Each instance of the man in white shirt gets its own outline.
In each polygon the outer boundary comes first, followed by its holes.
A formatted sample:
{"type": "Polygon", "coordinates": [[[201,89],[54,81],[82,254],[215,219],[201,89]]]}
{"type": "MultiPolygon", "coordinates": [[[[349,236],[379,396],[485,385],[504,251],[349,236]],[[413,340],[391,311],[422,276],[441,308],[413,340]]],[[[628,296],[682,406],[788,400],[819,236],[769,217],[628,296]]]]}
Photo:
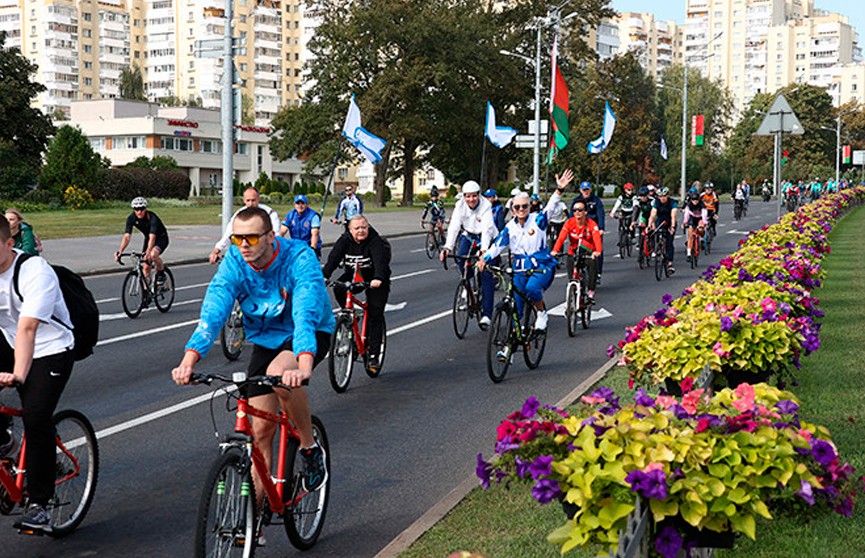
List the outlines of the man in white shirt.
{"type": "Polygon", "coordinates": [[[221,253],[229,247],[230,237],[233,231],[232,226],[235,218],[239,212],[248,207],[259,207],[268,213],[274,231],[280,231],[280,219],[277,211],[264,204],[260,204],[260,192],[254,187],[248,187],[243,194],[243,200],[244,206],[238,209],[232,216],[221,238],[215,245],[209,257],[209,262],[214,265],[218,260],[221,253]]]}
{"type": "MultiPolygon", "coordinates": [[[[457,203],[452,214],[444,250],[439,257],[442,261],[453,251],[457,242],[457,256],[475,255],[488,249],[498,232],[493,221],[492,203],[480,196],[480,187],[478,183],[470,180],[465,183],[462,188],[463,199],[457,203]]],[[[484,271],[481,275],[482,305],[482,317],[479,325],[484,329],[490,325],[494,302],[494,279],[491,273],[484,271]]],[[[460,259],[459,264],[460,273],[466,261],[460,259]]]]}
{"type": "MultiPolygon", "coordinates": [[[[30,498],[28,507],[14,527],[51,532],[51,523],[46,507],[54,495],[55,472],[55,436],[52,416],[71,373],[74,362],[72,323],[55,272],[42,257],[33,257],[20,264],[16,294],[13,284],[16,260],[23,253],[15,249],[8,221],[0,215],[0,341],[0,387],[16,386],[22,403],[24,432],[27,438],[26,477],[30,498]]],[[[12,454],[16,445],[7,424],[0,424],[0,448],[12,454]]]]}

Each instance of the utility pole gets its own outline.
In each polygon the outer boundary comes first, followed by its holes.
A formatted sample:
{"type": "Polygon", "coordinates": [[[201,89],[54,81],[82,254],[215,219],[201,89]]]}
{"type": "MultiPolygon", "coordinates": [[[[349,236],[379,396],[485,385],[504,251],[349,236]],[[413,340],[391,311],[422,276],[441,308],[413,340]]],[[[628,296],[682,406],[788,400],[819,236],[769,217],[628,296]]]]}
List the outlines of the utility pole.
{"type": "Polygon", "coordinates": [[[233,0],[226,0],[224,13],[225,19],[224,49],[223,58],[223,80],[221,96],[222,158],[223,172],[222,211],[222,229],[227,228],[233,213],[233,189],[234,171],[233,167],[234,143],[234,109],[233,105],[234,99],[233,24],[233,0]]]}

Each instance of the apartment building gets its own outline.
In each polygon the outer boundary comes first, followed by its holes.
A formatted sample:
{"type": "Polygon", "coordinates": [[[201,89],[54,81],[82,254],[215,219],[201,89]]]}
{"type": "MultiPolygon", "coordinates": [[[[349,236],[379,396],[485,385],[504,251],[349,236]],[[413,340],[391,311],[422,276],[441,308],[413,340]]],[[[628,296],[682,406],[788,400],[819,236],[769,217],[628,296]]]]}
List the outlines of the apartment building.
{"type": "Polygon", "coordinates": [[[647,13],[623,12],[614,20],[618,30],[619,52],[634,51],[638,52],[641,65],[653,78],[657,79],[662,71],[672,65],[675,60],[675,42],[678,26],[674,21],[668,21],[656,20],[653,14],[647,13]]]}

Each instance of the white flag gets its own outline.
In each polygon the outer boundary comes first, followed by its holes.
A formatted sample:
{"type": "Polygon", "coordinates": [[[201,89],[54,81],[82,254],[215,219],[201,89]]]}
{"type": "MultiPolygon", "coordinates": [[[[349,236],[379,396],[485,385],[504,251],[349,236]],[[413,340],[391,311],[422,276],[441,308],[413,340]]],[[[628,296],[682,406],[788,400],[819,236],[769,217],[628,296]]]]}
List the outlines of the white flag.
{"type": "Polygon", "coordinates": [[[487,105],[485,134],[496,147],[502,148],[508,145],[513,139],[517,133],[515,129],[508,127],[496,125],[495,110],[488,100],[487,105]]]}
{"type": "Polygon", "coordinates": [[[662,137],[660,141],[660,154],[663,159],[666,160],[668,159],[668,155],[667,146],[664,137],[662,137]]]}
{"type": "Polygon", "coordinates": [[[351,100],[342,133],[344,137],[362,153],[368,161],[374,164],[382,160],[381,154],[382,148],[386,145],[386,141],[371,133],[361,126],[361,116],[359,108],[356,103],[354,94],[352,94],[351,100]]]}
{"type": "Polygon", "coordinates": [[[602,135],[588,144],[588,151],[593,154],[601,153],[603,151],[608,147],[614,131],[616,122],[616,118],[608,102],[605,102],[605,111],[602,135]]]}

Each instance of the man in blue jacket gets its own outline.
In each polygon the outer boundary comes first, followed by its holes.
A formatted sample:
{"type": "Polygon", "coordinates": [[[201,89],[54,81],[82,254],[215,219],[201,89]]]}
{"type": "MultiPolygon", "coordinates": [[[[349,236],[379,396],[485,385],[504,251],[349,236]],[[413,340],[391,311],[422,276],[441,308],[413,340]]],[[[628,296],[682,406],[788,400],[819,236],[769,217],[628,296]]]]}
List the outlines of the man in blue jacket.
{"type": "MultiPolygon", "coordinates": [[[[581,199],[585,201],[587,210],[587,217],[596,222],[602,236],[605,234],[605,209],[602,199],[597,195],[593,193],[591,184],[587,181],[583,181],[580,185],[580,193],[568,207],[573,208],[574,202],[581,199]]],[[[601,278],[604,259],[603,253],[596,259],[597,265],[597,284],[601,284],[601,278]]]]}
{"type": "MultiPolygon", "coordinates": [[[[182,361],[171,373],[178,385],[188,384],[195,365],[211,348],[237,299],[242,309],[246,338],[254,345],[248,368],[248,377],[267,374],[281,377],[281,382],[294,389],[290,391],[257,386],[248,388],[251,405],[275,414],[281,406],[288,414],[300,433],[302,453],[306,467],[303,479],[306,490],[317,490],[327,479],[324,450],[316,444],[313,433],[309,403],[305,389],[314,367],[326,356],[335,322],[319,264],[308,244],[299,240],[277,237],[267,213],[258,207],[248,207],[234,218],[231,246],[207,289],[202,305],[199,324],[188,341],[182,361]]],[[[274,422],[253,420],[254,437],[269,470],[272,462],[272,442],[277,426],[274,422]]],[[[254,476],[258,496],[263,496],[259,480],[254,476]]]]}

